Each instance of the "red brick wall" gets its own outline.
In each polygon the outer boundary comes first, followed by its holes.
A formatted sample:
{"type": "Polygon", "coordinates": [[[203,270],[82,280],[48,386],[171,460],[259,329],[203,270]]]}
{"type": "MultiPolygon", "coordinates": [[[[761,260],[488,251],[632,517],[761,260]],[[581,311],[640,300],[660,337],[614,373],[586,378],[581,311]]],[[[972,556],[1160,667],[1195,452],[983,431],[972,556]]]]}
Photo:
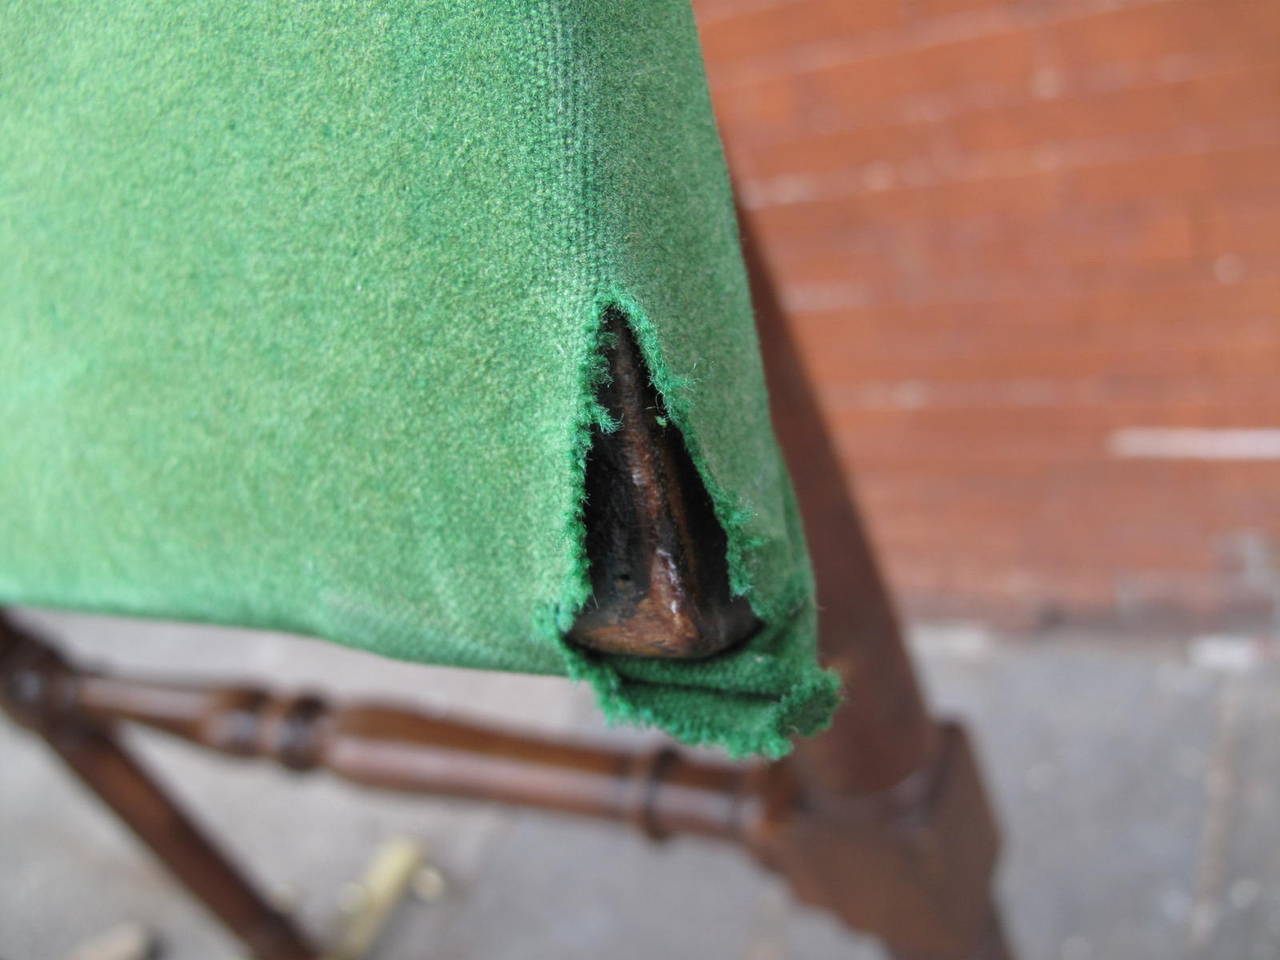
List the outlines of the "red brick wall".
{"type": "Polygon", "coordinates": [[[695,0],[719,119],[748,215],[756,226],[895,587],[916,614],[980,616],[1021,623],[1102,617],[1142,621],[1162,614],[1199,626],[1268,617],[1280,582],[1280,458],[1263,441],[1208,460],[1220,428],[1280,428],[1280,0],[695,0]],[[1216,431],[1191,437],[1192,459],[1123,455],[1121,430],[1192,427],[1216,431]]]}

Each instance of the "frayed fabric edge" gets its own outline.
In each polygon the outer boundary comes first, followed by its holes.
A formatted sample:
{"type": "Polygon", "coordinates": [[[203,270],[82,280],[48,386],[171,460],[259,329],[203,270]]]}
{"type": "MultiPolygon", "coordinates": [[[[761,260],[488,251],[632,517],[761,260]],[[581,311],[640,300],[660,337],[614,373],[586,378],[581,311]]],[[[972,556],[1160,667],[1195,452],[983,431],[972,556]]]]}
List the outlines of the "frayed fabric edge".
{"type": "Polygon", "coordinates": [[[814,610],[803,570],[770,603],[753,591],[750,554],[760,544],[747,533],[752,516],[710,473],[680,394],[687,382],[665,366],[654,325],[633,298],[614,292],[596,299],[585,327],[588,349],[582,363],[578,410],[569,461],[576,495],[572,515],[567,518],[573,551],[560,600],[535,612],[535,634],[559,647],[569,677],[590,683],[608,722],[658,727],[686,744],[723,746],[734,758],[760,754],[775,759],[790,753],[794,737],[812,735],[827,727],[841,698],[839,675],[812,664],[789,668],[795,675],[774,689],[697,683],[695,677],[709,663],[750,655],[761,641],[776,649],[798,642],[787,634],[805,630],[812,635],[801,643],[814,644],[814,610]],[[568,641],[567,635],[591,593],[584,518],[586,466],[595,428],[611,432],[619,427],[598,399],[598,388],[608,382],[606,312],[619,310],[636,339],[655,388],[674,426],[679,429],[725,534],[731,592],[745,596],[765,628],[743,648],[690,664],[690,682],[649,680],[630,675],[618,668],[616,656],[584,650],[568,641]],[[697,701],[738,717],[709,718],[707,709],[694,709],[697,701]]]}

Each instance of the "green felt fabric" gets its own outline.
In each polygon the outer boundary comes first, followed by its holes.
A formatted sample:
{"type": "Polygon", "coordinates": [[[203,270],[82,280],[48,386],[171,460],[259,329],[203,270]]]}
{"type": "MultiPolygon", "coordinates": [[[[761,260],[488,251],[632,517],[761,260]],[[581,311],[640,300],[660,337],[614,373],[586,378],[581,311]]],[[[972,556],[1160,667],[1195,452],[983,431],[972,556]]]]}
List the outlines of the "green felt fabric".
{"type": "Polygon", "coordinates": [[[104,6],[84,0],[20,0],[6,6],[0,49],[0,601],[210,621],[307,633],[408,660],[588,677],[610,717],[659,725],[682,739],[777,755],[827,721],[836,701],[834,680],[816,667],[812,586],[794,505],[772,436],[727,182],[687,0],[130,0],[104,6]],[[683,431],[728,535],[732,578],[767,626],[745,649],[693,664],[583,654],[561,638],[588,595],[580,504],[600,366],[599,321],[611,303],[626,310],[673,420],[683,431]]]}

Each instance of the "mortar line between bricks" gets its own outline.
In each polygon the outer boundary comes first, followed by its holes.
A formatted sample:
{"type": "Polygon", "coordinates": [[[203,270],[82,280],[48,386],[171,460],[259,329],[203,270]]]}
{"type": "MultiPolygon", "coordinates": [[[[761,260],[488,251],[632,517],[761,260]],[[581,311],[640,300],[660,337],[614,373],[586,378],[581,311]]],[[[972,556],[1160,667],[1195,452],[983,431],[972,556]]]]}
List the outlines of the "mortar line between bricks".
{"type": "MultiPolygon", "coordinates": [[[[775,52],[738,58],[735,65],[740,74],[722,79],[719,85],[726,88],[747,86],[788,74],[806,74],[845,67],[882,58],[924,53],[934,49],[1018,33],[1040,33],[1072,23],[1135,9],[1172,5],[1171,0],[1084,0],[1046,11],[1033,0],[1022,0],[1007,6],[956,12],[926,19],[871,28],[822,40],[805,42],[780,54],[775,52]]],[[[702,30],[724,18],[704,17],[699,22],[702,30]]]]}

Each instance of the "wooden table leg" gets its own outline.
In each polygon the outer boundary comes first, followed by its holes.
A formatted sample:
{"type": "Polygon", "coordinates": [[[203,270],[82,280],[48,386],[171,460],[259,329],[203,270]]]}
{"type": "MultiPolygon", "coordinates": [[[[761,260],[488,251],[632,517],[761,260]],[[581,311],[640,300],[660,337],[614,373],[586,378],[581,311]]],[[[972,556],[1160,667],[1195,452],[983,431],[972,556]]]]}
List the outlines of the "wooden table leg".
{"type": "Polygon", "coordinates": [[[12,630],[0,618],[0,705],[15,721],[40,735],[83,783],[108,805],[194,895],[260,960],[315,960],[317,954],[288,917],[275,910],[119,742],[114,725],[90,721],[66,708],[70,702],[69,689],[76,679],[73,669],[53,650],[12,630]]]}
{"type": "Polygon", "coordinates": [[[796,896],[837,913],[852,927],[879,936],[894,955],[912,960],[965,960],[1010,957],[990,894],[999,837],[969,742],[957,724],[939,725],[930,717],[892,605],[801,360],[789,334],[764,262],[744,215],[747,259],[777,429],[807,522],[806,531],[817,578],[823,658],[843,676],[849,697],[825,735],[799,743],[789,770],[778,774],[793,783],[781,792],[792,796],[758,842],[762,857],[787,873],[796,896]]]}
{"type": "Polygon", "coordinates": [[[892,607],[806,379],[780,317],[761,261],[747,246],[777,426],[806,516],[819,589],[824,659],[843,674],[851,696],[826,735],[798,744],[795,759],[762,770],[694,762],[669,749],[645,756],[517,736],[375,705],[334,709],[317,697],[279,698],[253,688],[209,688],[119,680],[75,670],[50,648],[0,623],[0,707],[43,738],[260,960],[299,960],[317,955],[291,923],[265,901],[120,745],[115,735],[117,721],[141,722],[233,755],[273,757],[295,770],[323,766],[362,782],[415,792],[487,797],[544,808],[634,822],[654,838],[679,831],[744,841],[768,864],[785,872],[797,897],[834,912],[853,928],[879,936],[900,960],[1006,960],[1010,955],[990,893],[999,839],[974,756],[962,729],[930,719],[892,607]]]}

